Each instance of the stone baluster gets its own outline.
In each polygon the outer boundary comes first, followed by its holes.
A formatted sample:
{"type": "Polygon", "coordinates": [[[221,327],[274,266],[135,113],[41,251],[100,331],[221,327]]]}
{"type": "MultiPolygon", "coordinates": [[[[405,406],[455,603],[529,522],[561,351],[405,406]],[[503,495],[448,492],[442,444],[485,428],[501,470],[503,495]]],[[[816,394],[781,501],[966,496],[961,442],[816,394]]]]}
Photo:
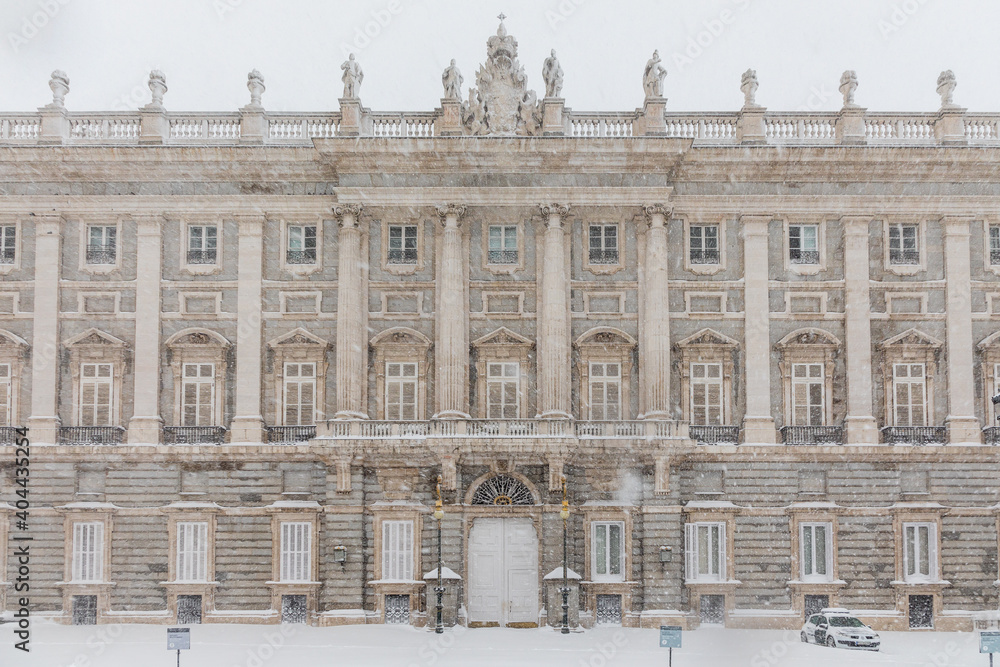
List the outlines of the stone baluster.
{"type": "Polygon", "coordinates": [[[435,358],[436,366],[436,391],[437,411],[433,418],[442,419],[455,418],[468,420],[468,379],[469,351],[467,321],[467,303],[465,281],[463,242],[460,221],[465,211],[464,205],[448,204],[437,208],[443,228],[439,257],[440,261],[437,287],[436,340],[435,358]]]}
{"type": "Polygon", "coordinates": [[[367,291],[365,287],[366,263],[362,261],[364,234],[360,225],[361,205],[347,204],[334,208],[339,224],[338,251],[338,300],[336,354],[336,381],[337,403],[336,419],[368,419],[365,403],[368,351],[367,336],[367,291]]]}
{"type": "Polygon", "coordinates": [[[236,407],[231,426],[231,442],[262,442],[264,437],[263,418],[261,414],[262,348],[262,320],[261,316],[263,253],[263,230],[265,219],[260,216],[247,216],[239,219],[238,258],[236,377],[236,407]]]}
{"type": "Polygon", "coordinates": [[[845,236],[844,264],[845,284],[845,319],[847,380],[847,414],[845,420],[845,439],[847,444],[878,444],[878,424],[873,415],[873,401],[870,302],[869,249],[869,216],[846,216],[841,219],[845,236]]]}
{"type": "Polygon", "coordinates": [[[57,442],[60,423],[57,398],[59,359],[59,285],[61,269],[61,255],[62,217],[57,215],[34,216],[35,234],[35,259],[32,356],[31,414],[27,423],[31,443],[53,444],[57,442]]]}
{"type": "Polygon", "coordinates": [[[128,443],[159,444],[161,437],[162,419],[159,411],[161,312],[160,290],[162,255],[162,219],[158,216],[136,218],[137,225],[135,333],[134,390],[133,415],[128,426],[128,443]]]}
{"type": "Polygon", "coordinates": [[[643,207],[647,222],[642,287],[643,320],[640,331],[640,357],[643,361],[642,372],[642,417],[646,419],[670,419],[670,322],[668,297],[667,234],[666,224],[671,208],[661,203],[643,207]]]}
{"type": "Polygon", "coordinates": [[[776,443],[776,434],[770,399],[770,342],[768,268],[768,226],[772,216],[741,216],[741,222],[744,238],[744,269],[745,351],[746,367],[745,382],[746,410],[743,426],[743,439],[745,443],[776,443]]]}
{"type": "Polygon", "coordinates": [[[539,207],[545,224],[542,259],[541,289],[538,328],[538,418],[571,419],[570,388],[571,377],[570,362],[570,324],[568,302],[567,256],[565,240],[568,205],[552,204],[539,207]]]}
{"type": "Polygon", "coordinates": [[[948,391],[949,402],[946,423],[949,443],[981,443],[981,431],[979,422],[975,415],[974,360],[972,330],[970,248],[970,218],[948,216],[943,219],[947,311],[946,316],[948,391]]]}

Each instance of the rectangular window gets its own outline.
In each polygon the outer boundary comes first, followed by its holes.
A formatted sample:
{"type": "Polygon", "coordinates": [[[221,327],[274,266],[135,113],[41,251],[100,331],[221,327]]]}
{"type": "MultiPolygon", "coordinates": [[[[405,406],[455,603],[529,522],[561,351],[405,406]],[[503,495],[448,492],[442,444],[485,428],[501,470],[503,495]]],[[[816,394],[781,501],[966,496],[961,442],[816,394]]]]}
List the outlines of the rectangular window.
{"type": "Polygon", "coordinates": [[[823,364],[792,364],[792,424],[800,426],[821,426],[825,424],[824,418],[825,414],[824,391],[825,385],[823,364]]]}
{"type": "Polygon", "coordinates": [[[418,259],[417,244],[417,225],[391,225],[388,230],[389,234],[387,253],[387,260],[389,264],[416,264],[418,259]]]}
{"type": "Polygon", "coordinates": [[[0,228],[0,264],[13,264],[16,257],[16,226],[12,225],[2,225],[0,228]]]}
{"type": "Polygon", "coordinates": [[[312,524],[308,522],[280,522],[280,582],[298,582],[311,581],[311,530],[312,524]]]}
{"type": "Polygon", "coordinates": [[[488,264],[518,264],[518,256],[517,227],[512,225],[489,225],[488,264]]]}
{"type": "Polygon", "coordinates": [[[284,426],[309,425],[315,424],[316,380],[315,363],[286,363],[284,369],[284,426]]]}
{"type": "Polygon", "coordinates": [[[989,240],[990,264],[995,266],[1000,264],[1000,225],[991,225],[989,228],[989,240]]]}
{"type": "Polygon", "coordinates": [[[103,523],[97,522],[79,522],[73,524],[72,582],[98,582],[102,580],[103,574],[103,523]]]}
{"type": "Polygon", "coordinates": [[[893,373],[894,426],[906,427],[927,425],[926,384],[924,364],[893,364],[893,373]]]}
{"type": "Polygon", "coordinates": [[[11,368],[9,364],[0,364],[0,426],[12,426],[14,419],[12,412],[12,387],[11,368]]]}
{"type": "Polygon", "coordinates": [[[116,263],[117,226],[89,226],[86,253],[86,263],[97,265],[112,265],[116,263]]]}
{"type": "Polygon", "coordinates": [[[820,260],[818,241],[819,225],[789,225],[789,261],[794,264],[818,264],[820,260]]]}
{"type": "Polygon", "coordinates": [[[215,403],[215,369],[214,364],[192,364],[183,364],[182,375],[182,426],[211,426],[216,424],[214,409],[215,403]]]}
{"type": "Polygon", "coordinates": [[[113,364],[82,363],[81,365],[79,426],[107,426],[112,425],[113,413],[112,407],[113,395],[113,364]]]}
{"type": "Polygon", "coordinates": [[[177,543],[176,581],[202,582],[207,580],[208,540],[208,522],[178,522],[176,526],[177,543]]]}
{"type": "Polygon", "coordinates": [[[487,394],[487,419],[515,419],[519,417],[519,364],[515,362],[494,363],[489,361],[487,368],[486,390],[487,394]]]}
{"type": "Polygon", "coordinates": [[[382,580],[410,581],[413,579],[413,534],[414,526],[411,520],[382,521],[382,580]]]}
{"type": "Polygon", "coordinates": [[[932,523],[903,523],[903,553],[905,580],[909,582],[936,581],[937,573],[936,525],[932,523]]]}
{"type": "Polygon", "coordinates": [[[592,530],[593,558],[593,577],[595,581],[624,581],[624,522],[594,522],[592,530]]]}
{"type": "Polygon", "coordinates": [[[801,571],[800,576],[803,581],[832,581],[832,523],[801,523],[800,528],[800,553],[801,571]]]}
{"type": "Polygon", "coordinates": [[[691,581],[724,581],[726,577],[725,552],[725,524],[712,522],[697,522],[685,524],[685,534],[686,578],[691,581]]]}
{"type": "Polygon", "coordinates": [[[919,226],[914,224],[890,224],[889,229],[889,256],[891,264],[911,265],[920,263],[918,236],[919,226]]]}
{"type": "Polygon", "coordinates": [[[296,225],[287,227],[287,238],[286,263],[300,265],[316,264],[317,255],[317,227],[312,225],[303,226],[296,225]]]}
{"type": "Polygon", "coordinates": [[[619,260],[618,225],[589,225],[589,263],[594,264],[617,264],[619,260]]]}
{"type": "Polygon", "coordinates": [[[218,242],[217,226],[212,225],[188,226],[188,242],[187,263],[192,264],[215,264],[217,260],[218,242]]]}
{"type": "Polygon", "coordinates": [[[620,363],[590,363],[589,370],[590,419],[598,421],[607,420],[618,420],[622,419],[621,400],[621,380],[620,363]]]}
{"type": "Polygon", "coordinates": [[[719,235],[719,225],[692,225],[689,229],[689,260],[691,264],[718,264],[720,260],[719,235]]]}
{"type": "Polygon", "coordinates": [[[722,365],[717,363],[692,363],[690,381],[691,393],[690,400],[691,423],[698,425],[720,425],[724,424],[723,417],[722,392],[723,388],[722,375],[722,365]]]}
{"type": "Polygon", "coordinates": [[[417,363],[386,363],[386,386],[385,419],[390,420],[398,420],[411,421],[417,419],[417,363]]]}

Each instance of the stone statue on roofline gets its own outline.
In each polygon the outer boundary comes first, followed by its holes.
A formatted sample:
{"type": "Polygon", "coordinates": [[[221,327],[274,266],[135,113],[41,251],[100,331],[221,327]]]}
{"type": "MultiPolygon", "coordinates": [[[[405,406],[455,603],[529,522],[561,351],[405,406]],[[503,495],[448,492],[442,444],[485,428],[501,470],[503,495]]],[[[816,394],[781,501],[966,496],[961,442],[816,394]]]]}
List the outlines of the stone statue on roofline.
{"type": "Polygon", "coordinates": [[[550,56],[544,61],[543,65],[542,76],[546,87],[545,98],[560,98],[563,84],[563,71],[556,56],[555,50],[553,49],[550,56]]]}
{"type": "Polygon", "coordinates": [[[756,71],[752,69],[748,69],[742,74],[740,87],[745,99],[744,103],[744,107],[749,108],[757,107],[755,96],[757,90],[759,86],[756,71]]]}
{"type": "Polygon", "coordinates": [[[941,96],[941,108],[947,108],[956,106],[953,101],[953,93],[957,85],[957,80],[955,75],[952,70],[945,70],[938,76],[936,92],[941,96]]]}
{"type": "Polygon", "coordinates": [[[461,100],[461,89],[464,79],[459,69],[457,68],[455,59],[452,59],[449,66],[445,69],[442,75],[442,82],[444,90],[443,98],[448,99],[461,100]]]}
{"type": "Polygon", "coordinates": [[[61,70],[54,70],[50,76],[49,85],[53,95],[53,101],[47,106],[50,108],[63,108],[65,105],[65,98],[69,91],[69,79],[67,74],[61,70]]]}
{"type": "Polygon", "coordinates": [[[662,97],[663,87],[663,82],[667,74],[666,70],[661,64],[661,60],[657,49],[655,50],[651,58],[648,60],[643,73],[643,85],[646,97],[651,98],[662,97]]]}
{"type": "Polygon", "coordinates": [[[854,99],[855,91],[858,86],[858,79],[855,70],[846,70],[843,74],[840,80],[839,90],[843,96],[843,102],[845,108],[857,106],[854,99]]]}
{"type": "Polygon", "coordinates": [[[342,80],[344,84],[343,98],[348,99],[357,99],[359,89],[364,77],[363,72],[353,53],[351,53],[348,60],[340,66],[343,71],[342,80]]]}

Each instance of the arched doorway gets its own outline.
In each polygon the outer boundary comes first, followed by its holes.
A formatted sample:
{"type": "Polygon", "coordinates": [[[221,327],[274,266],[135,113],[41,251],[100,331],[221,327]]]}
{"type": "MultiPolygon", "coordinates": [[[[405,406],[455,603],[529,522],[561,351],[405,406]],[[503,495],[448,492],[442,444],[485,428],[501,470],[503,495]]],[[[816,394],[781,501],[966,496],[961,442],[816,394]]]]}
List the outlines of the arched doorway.
{"type": "MultiPolygon", "coordinates": [[[[469,537],[469,623],[475,626],[534,627],[538,620],[538,537],[533,518],[521,515],[480,517],[474,520],[469,537]]],[[[472,494],[471,505],[504,508],[536,505],[536,496],[523,481],[512,475],[501,474],[490,477],[480,482],[472,494]]]]}

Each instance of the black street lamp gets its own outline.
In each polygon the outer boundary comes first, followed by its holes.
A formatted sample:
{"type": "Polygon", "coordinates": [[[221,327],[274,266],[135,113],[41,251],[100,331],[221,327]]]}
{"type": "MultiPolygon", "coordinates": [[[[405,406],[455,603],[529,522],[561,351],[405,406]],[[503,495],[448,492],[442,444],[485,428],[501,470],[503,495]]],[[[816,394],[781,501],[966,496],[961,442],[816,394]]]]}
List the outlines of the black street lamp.
{"type": "Polygon", "coordinates": [[[441,484],[442,478],[439,474],[436,487],[437,499],[433,516],[437,521],[437,584],[434,590],[436,594],[436,622],[435,633],[439,634],[443,633],[443,624],[442,620],[443,604],[443,594],[445,590],[443,586],[442,541],[442,521],[444,514],[441,496],[441,484]]]}
{"type": "Polygon", "coordinates": [[[1000,422],[1000,393],[992,397],[992,401],[998,422],[1000,422]]]}
{"type": "Polygon", "coordinates": [[[561,479],[563,499],[560,515],[563,521],[563,584],[560,590],[562,597],[562,623],[561,634],[569,634],[568,617],[568,613],[569,607],[568,598],[570,590],[568,584],[567,551],[567,523],[570,514],[566,488],[566,479],[564,475],[561,479]]]}

